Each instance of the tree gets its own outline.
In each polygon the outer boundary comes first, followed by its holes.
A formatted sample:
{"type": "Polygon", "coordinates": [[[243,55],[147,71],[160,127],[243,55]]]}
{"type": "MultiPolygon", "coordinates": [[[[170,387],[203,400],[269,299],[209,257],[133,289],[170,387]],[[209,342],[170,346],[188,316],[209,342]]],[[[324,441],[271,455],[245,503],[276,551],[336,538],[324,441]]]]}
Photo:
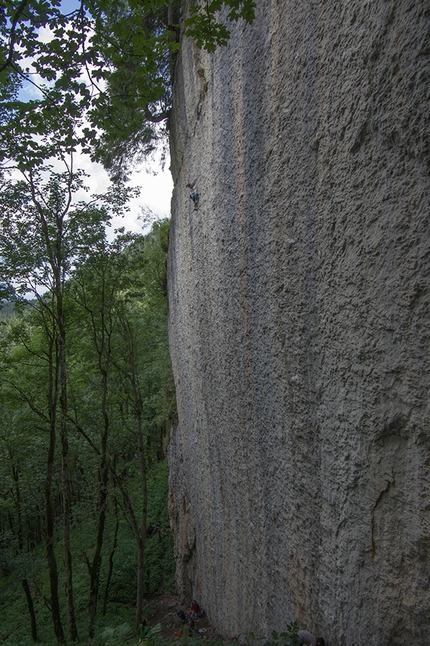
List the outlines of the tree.
{"type": "Polygon", "coordinates": [[[54,527],[51,496],[52,474],[57,428],[57,401],[59,405],[62,457],[63,551],[67,618],[70,637],[74,642],[78,639],[73,594],[72,569],[72,555],[70,543],[71,495],[69,458],[68,421],[66,314],[65,305],[66,282],[76,259],[85,257],[104,243],[105,227],[115,200],[122,206],[127,195],[119,190],[114,200],[113,196],[95,197],[91,202],[73,201],[75,193],[83,187],[83,173],[73,171],[72,160],[63,173],[55,172],[49,167],[19,166],[23,179],[4,178],[0,199],[0,209],[3,214],[0,238],[0,280],[22,298],[30,291],[38,302],[48,340],[47,351],[49,381],[48,390],[49,411],[40,413],[50,423],[50,440],[45,491],[47,530],[47,553],[51,576],[51,593],[54,624],[58,641],[64,642],[59,611],[57,587],[58,576],[52,542],[54,527]],[[43,295],[40,290],[49,290],[43,295]]]}
{"type": "MultiPolygon", "coordinates": [[[[172,393],[173,389],[167,342],[166,279],[165,257],[167,252],[168,222],[154,224],[152,233],[145,239],[141,236],[120,236],[97,255],[89,258],[77,271],[71,284],[71,292],[80,309],[86,312],[85,319],[81,318],[81,325],[85,327],[94,355],[92,365],[99,365],[100,381],[100,402],[98,406],[103,416],[100,440],[96,442],[93,436],[90,442],[99,460],[100,485],[98,510],[99,518],[97,538],[93,560],[86,559],[92,582],[92,593],[90,601],[90,636],[93,631],[98,589],[107,498],[108,469],[112,477],[117,493],[116,499],[135,537],[137,548],[136,625],[141,622],[145,588],[145,554],[147,527],[147,479],[152,457],[150,447],[156,447],[155,455],[162,442],[157,439],[170,424],[171,401],[167,404],[170,412],[163,414],[165,400],[162,395],[158,403],[153,395],[164,389],[164,378],[160,374],[159,355],[163,355],[161,371],[170,372],[167,380],[172,393]],[[135,485],[130,492],[130,470],[136,470],[130,465],[129,447],[133,447],[131,463],[137,460],[140,486],[138,496],[135,485]],[[115,428],[119,423],[122,430],[120,436],[115,428]],[[110,459],[105,458],[109,449],[110,459]]],[[[76,416],[76,426],[83,427],[76,416]]]]}
{"type": "MultiPolygon", "coordinates": [[[[89,256],[77,253],[65,285],[63,300],[66,324],[67,407],[71,504],[70,527],[74,569],[75,593],[89,590],[89,629],[93,630],[98,598],[105,582],[104,605],[108,604],[109,585],[118,586],[118,568],[113,567],[117,549],[124,554],[124,524],[130,537],[127,548],[133,551],[136,575],[136,618],[141,616],[143,594],[150,589],[150,580],[163,584],[163,566],[158,565],[160,548],[170,545],[166,510],[161,511],[166,497],[163,492],[155,512],[154,505],[154,465],[165,456],[165,442],[174,410],[174,392],[168,352],[165,282],[168,222],[155,223],[150,236],[120,236],[112,242],[99,240],[89,256]],[[120,525],[118,515],[120,508],[127,522],[120,525]],[[150,553],[148,566],[147,540],[148,524],[150,553]]],[[[0,541],[7,541],[10,550],[1,549],[0,568],[11,573],[19,568],[16,554],[20,554],[20,590],[25,577],[31,591],[36,592],[34,615],[38,615],[37,600],[43,598],[51,610],[57,594],[59,608],[52,612],[58,642],[60,635],[62,599],[57,586],[64,570],[55,561],[62,510],[60,423],[58,331],[50,312],[55,310],[55,293],[49,288],[40,297],[22,303],[22,311],[4,320],[0,330],[0,541]],[[35,558],[25,558],[25,553],[34,549],[43,534],[45,539],[52,593],[48,596],[30,567],[35,558]]],[[[125,599],[129,607],[132,592],[128,590],[125,599]]],[[[83,607],[82,597],[77,597],[77,608],[83,607]]],[[[168,485],[163,469],[163,489],[168,485]]]]}
{"type": "MultiPolygon", "coordinates": [[[[36,333],[31,322],[25,320],[9,326],[3,339],[2,370],[2,398],[7,410],[12,406],[17,410],[27,409],[27,416],[23,415],[20,421],[20,434],[7,435],[10,455],[12,452],[10,447],[14,445],[13,454],[19,453],[22,461],[23,454],[18,452],[19,440],[25,443],[27,450],[28,445],[32,446],[32,434],[29,429],[39,428],[48,433],[48,444],[46,454],[46,469],[43,489],[45,501],[45,542],[50,584],[50,605],[55,634],[59,643],[65,643],[61,618],[58,585],[58,567],[54,547],[54,537],[56,510],[53,489],[54,475],[56,471],[55,456],[55,449],[57,438],[58,370],[57,336],[56,331],[51,327],[50,305],[49,296],[43,298],[44,306],[41,310],[36,333]]],[[[12,465],[12,469],[21,471],[19,465],[12,465]]],[[[17,516],[21,514],[17,508],[17,516]]]]}
{"type": "Polygon", "coordinates": [[[144,295],[145,310],[136,307],[136,298],[133,306],[123,310],[120,316],[120,333],[124,343],[122,373],[129,383],[128,393],[134,415],[141,483],[141,506],[140,525],[129,504],[128,509],[131,524],[138,546],[136,625],[141,621],[143,608],[148,506],[148,475],[151,460],[157,459],[157,450],[170,426],[172,409],[167,389],[174,393],[173,380],[169,355],[167,359],[168,368],[165,373],[163,350],[168,352],[167,330],[166,285],[166,260],[169,222],[165,221],[154,223],[151,234],[146,237],[138,269],[140,278],[135,277],[131,282],[134,290],[140,287],[144,295]],[[156,400],[156,395],[162,399],[162,403],[156,400]]]}
{"type": "MultiPolygon", "coordinates": [[[[112,422],[111,418],[112,374],[115,367],[115,337],[117,325],[117,311],[120,300],[119,294],[128,280],[126,256],[122,252],[125,239],[118,238],[110,245],[106,240],[75,272],[71,287],[71,293],[79,308],[85,315],[82,322],[86,329],[90,339],[99,378],[99,388],[100,397],[99,410],[101,415],[100,436],[96,446],[92,443],[99,460],[98,469],[97,529],[95,546],[92,561],[85,553],[85,557],[90,577],[89,628],[90,639],[94,636],[94,628],[98,601],[102,552],[107,511],[108,485],[112,459],[109,456],[109,445],[112,422]]],[[[75,424],[79,427],[78,421],[75,416],[75,424]]]]}
{"type": "Polygon", "coordinates": [[[171,105],[174,58],[179,46],[180,32],[194,38],[199,46],[211,51],[227,42],[230,35],[227,25],[219,20],[219,10],[227,8],[227,21],[243,19],[252,23],[255,7],[255,0],[213,0],[192,5],[184,27],[182,1],[175,0],[81,0],[78,8],[66,16],[61,12],[59,0],[11,0],[3,11],[0,32],[0,82],[9,89],[1,97],[0,114],[4,114],[9,130],[22,131],[23,127],[40,133],[56,132],[57,141],[60,134],[71,146],[80,142],[93,158],[102,161],[115,177],[124,177],[129,164],[150,152],[156,143],[166,132],[171,105]],[[40,74],[43,83],[38,85],[42,95],[40,99],[24,102],[16,100],[16,88],[24,81],[34,84],[33,73],[40,74]],[[70,119],[82,123],[83,117],[90,122],[82,131],[70,129],[70,119]],[[38,38],[40,27],[50,30],[52,38],[45,43],[38,38]],[[23,67],[30,56],[34,72],[23,67]]]}
{"type": "Polygon", "coordinates": [[[144,352],[138,352],[135,319],[131,316],[133,296],[139,288],[140,280],[133,280],[133,266],[136,274],[136,257],[140,256],[143,236],[119,236],[118,238],[84,263],[76,273],[72,285],[73,295],[79,307],[85,311],[88,328],[100,375],[101,410],[103,418],[101,436],[97,451],[100,460],[99,473],[100,488],[98,509],[99,517],[97,539],[92,563],[86,559],[91,578],[90,619],[89,635],[93,635],[99,583],[104,526],[106,511],[108,475],[109,470],[120,493],[120,505],[130,525],[137,543],[137,581],[136,626],[140,623],[142,616],[144,588],[144,557],[147,521],[147,463],[145,452],[142,394],[139,382],[141,371],[140,365],[144,352]],[[135,428],[135,433],[131,431],[133,446],[137,445],[141,490],[140,510],[136,512],[126,486],[126,476],[120,474],[117,467],[121,464],[121,450],[114,449],[111,434],[112,418],[119,414],[124,429],[135,428]],[[111,460],[107,459],[108,445],[110,441],[111,460]]]}

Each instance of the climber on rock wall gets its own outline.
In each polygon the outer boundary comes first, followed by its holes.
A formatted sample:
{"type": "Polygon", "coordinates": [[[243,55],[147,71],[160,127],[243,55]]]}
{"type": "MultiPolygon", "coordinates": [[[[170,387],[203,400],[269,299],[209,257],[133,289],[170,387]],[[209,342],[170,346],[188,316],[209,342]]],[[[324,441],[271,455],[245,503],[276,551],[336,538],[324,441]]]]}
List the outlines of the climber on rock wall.
{"type": "Polygon", "coordinates": [[[192,183],[187,183],[186,186],[190,191],[190,199],[193,201],[195,210],[198,210],[199,200],[199,194],[196,189],[195,187],[196,187],[197,178],[196,177],[192,183]]]}

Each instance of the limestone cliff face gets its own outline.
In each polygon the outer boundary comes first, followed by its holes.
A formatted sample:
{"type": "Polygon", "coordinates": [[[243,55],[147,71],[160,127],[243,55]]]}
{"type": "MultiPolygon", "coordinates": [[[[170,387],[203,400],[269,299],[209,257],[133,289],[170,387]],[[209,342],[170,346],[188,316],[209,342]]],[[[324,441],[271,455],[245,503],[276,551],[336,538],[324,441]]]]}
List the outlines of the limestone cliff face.
{"type": "Polygon", "coordinates": [[[257,18],[253,26],[235,25],[230,44],[210,56],[185,41],[178,63],[172,123],[172,169],[175,182],[168,268],[171,351],[177,390],[179,423],[170,442],[170,505],[181,594],[203,603],[214,626],[226,636],[252,630],[268,635],[295,618],[300,627],[325,636],[333,646],[427,646],[430,642],[430,372],[429,89],[429,6],[427,1],[313,0],[257,0],[257,18]],[[197,176],[201,207],[195,213],[185,184],[197,176]]]}

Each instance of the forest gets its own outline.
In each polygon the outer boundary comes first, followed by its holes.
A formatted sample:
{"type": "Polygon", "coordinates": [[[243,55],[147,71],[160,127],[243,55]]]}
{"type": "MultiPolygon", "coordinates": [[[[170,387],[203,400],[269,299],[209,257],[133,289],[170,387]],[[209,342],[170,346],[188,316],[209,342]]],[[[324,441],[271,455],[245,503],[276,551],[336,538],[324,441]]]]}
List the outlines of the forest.
{"type": "Polygon", "coordinates": [[[168,480],[166,449],[176,410],[167,334],[166,263],[170,220],[155,221],[149,233],[132,234],[123,227],[112,231],[112,218],[125,215],[134,192],[127,184],[128,177],[158,146],[167,146],[176,52],[185,33],[210,52],[229,40],[228,20],[253,20],[254,4],[251,0],[219,0],[191,6],[186,17],[178,0],[8,0],[0,2],[0,301],[0,644],[80,642],[112,643],[112,630],[123,624],[132,635],[145,613],[145,596],[174,590],[174,561],[167,506],[168,480]],[[104,194],[91,194],[80,161],[84,154],[108,170],[112,184],[104,194]],[[218,22],[219,9],[227,9],[226,20],[218,22]]]}
{"type": "MultiPolygon", "coordinates": [[[[165,287],[165,257],[169,222],[156,222],[149,236],[119,237],[111,243],[99,238],[86,259],[74,269],[57,291],[50,289],[18,301],[12,312],[10,303],[1,313],[0,451],[1,634],[4,643],[17,643],[31,636],[48,642],[52,631],[61,644],[72,633],[74,642],[82,635],[94,636],[98,618],[135,606],[134,616],[141,617],[145,595],[173,589],[174,566],[167,508],[167,465],[165,455],[169,426],[175,415],[174,389],[168,350],[165,287]]],[[[44,280],[50,281],[49,270],[44,267],[44,280]]]]}

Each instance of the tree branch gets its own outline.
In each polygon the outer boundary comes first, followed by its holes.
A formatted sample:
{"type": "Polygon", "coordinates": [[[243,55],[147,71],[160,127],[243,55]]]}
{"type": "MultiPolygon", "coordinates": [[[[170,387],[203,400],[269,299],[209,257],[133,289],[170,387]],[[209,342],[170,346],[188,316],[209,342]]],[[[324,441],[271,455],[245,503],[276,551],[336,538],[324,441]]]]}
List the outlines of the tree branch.
{"type": "Polygon", "coordinates": [[[4,64],[0,66],[0,72],[4,71],[8,67],[12,65],[13,59],[13,52],[15,43],[16,33],[16,27],[20,17],[26,7],[28,3],[28,0],[21,0],[14,17],[12,23],[10,33],[9,51],[8,55],[4,64]]]}
{"type": "Polygon", "coordinates": [[[67,416],[68,421],[69,421],[74,425],[76,429],[87,441],[90,445],[91,447],[97,455],[100,455],[100,451],[98,448],[77,421],[70,416],[67,416]]]}

